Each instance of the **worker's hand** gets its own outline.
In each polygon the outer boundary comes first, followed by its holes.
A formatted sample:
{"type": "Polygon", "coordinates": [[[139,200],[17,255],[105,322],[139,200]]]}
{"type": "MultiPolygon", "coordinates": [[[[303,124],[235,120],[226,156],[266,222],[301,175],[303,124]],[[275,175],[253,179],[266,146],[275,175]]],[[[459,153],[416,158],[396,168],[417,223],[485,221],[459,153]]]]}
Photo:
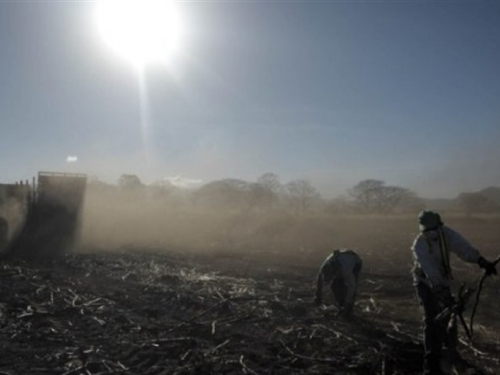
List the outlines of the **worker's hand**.
{"type": "Polygon", "coordinates": [[[485,270],[486,275],[497,275],[497,272],[496,267],[494,263],[489,261],[482,257],[480,257],[478,261],[479,267],[485,270]]]}
{"type": "Polygon", "coordinates": [[[321,297],[317,296],[316,296],[314,300],[314,303],[318,306],[320,306],[322,304],[322,300],[321,297]]]}

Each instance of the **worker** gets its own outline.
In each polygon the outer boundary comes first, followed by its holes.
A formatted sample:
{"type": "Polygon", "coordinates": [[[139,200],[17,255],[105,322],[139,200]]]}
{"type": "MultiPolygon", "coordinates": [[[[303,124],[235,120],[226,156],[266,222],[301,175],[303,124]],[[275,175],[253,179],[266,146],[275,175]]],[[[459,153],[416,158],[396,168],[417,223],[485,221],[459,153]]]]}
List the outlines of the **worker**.
{"type": "Polygon", "coordinates": [[[316,305],[322,305],[322,290],[324,284],[330,284],[340,316],[347,319],[351,318],[357,289],[358,277],[362,267],[362,261],[358,254],[354,251],[349,249],[336,250],[326,258],[321,267],[317,277],[317,286],[315,300],[316,305]]]}
{"type": "Polygon", "coordinates": [[[488,261],[463,237],[459,233],[444,225],[439,214],[432,211],[422,211],[418,217],[420,233],[413,242],[412,251],[414,259],[413,276],[414,283],[420,303],[423,308],[425,326],[424,331],[424,374],[442,374],[441,363],[445,357],[457,366],[467,366],[466,362],[459,355],[456,348],[458,343],[456,317],[451,320],[451,315],[438,321],[434,320],[438,315],[455,304],[455,300],[451,292],[450,283],[452,279],[452,271],[450,265],[450,252],[454,253],[465,262],[476,263],[489,275],[497,273],[494,263],[488,261]]]}

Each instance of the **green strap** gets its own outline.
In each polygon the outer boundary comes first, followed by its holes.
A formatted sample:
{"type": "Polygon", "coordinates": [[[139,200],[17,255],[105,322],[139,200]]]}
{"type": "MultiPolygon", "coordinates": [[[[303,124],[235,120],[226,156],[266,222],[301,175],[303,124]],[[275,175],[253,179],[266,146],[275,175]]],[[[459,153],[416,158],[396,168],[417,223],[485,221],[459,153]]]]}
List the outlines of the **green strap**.
{"type": "MultiPolygon", "coordinates": [[[[446,236],[442,230],[443,229],[438,229],[438,236],[440,252],[441,267],[443,272],[446,277],[452,278],[452,274],[451,270],[450,261],[448,241],[446,236]]],[[[429,252],[432,254],[433,252],[432,242],[425,236],[424,236],[428,245],[429,252]]]]}

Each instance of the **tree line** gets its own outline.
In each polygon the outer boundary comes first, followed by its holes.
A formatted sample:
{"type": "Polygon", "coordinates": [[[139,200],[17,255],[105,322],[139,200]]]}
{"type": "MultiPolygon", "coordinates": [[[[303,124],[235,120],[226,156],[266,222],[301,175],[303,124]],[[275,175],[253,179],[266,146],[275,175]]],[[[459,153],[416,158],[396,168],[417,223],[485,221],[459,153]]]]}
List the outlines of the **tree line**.
{"type": "MultiPolygon", "coordinates": [[[[347,213],[370,214],[383,214],[415,212],[426,208],[427,202],[410,189],[398,186],[388,185],[383,181],[375,179],[365,179],[348,189],[345,195],[332,199],[325,199],[308,179],[296,179],[283,184],[276,173],[265,173],[253,182],[230,178],[209,182],[195,189],[180,188],[165,180],[146,185],[135,174],[122,174],[115,185],[106,184],[95,178],[90,178],[89,187],[91,191],[100,190],[112,193],[132,196],[166,201],[175,206],[193,207],[231,211],[259,211],[284,210],[298,216],[314,213],[336,214],[347,213]]],[[[451,201],[452,210],[464,212],[467,217],[480,213],[500,212],[500,188],[492,187],[479,192],[463,193],[451,201]]]]}
{"type": "Polygon", "coordinates": [[[180,188],[167,181],[160,181],[147,185],[143,183],[137,175],[131,174],[122,174],[115,185],[106,184],[95,178],[89,180],[89,191],[99,190],[130,197],[130,199],[147,199],[168,201],[170,205],[222,210],[227,211],[245,211],[266,212],[279,210],[288,212],[296,216],[302,216],[314,213],[334,214],[341,213],[355,213],[386,214],[402,212],[414,212],[424,208],[424,203],[415,193],[408,189],[403,187],[387,185],[384,181],[372,179],[363,180],[348,190],[345,196],[333,199],[325,199],[311,182],[305,179],[297,179],[282,184],[278,175],[274,173],[264,173],[256,181],[250,182],[238,179],[225,179],[209,182],[195,189],[180,188]]]}

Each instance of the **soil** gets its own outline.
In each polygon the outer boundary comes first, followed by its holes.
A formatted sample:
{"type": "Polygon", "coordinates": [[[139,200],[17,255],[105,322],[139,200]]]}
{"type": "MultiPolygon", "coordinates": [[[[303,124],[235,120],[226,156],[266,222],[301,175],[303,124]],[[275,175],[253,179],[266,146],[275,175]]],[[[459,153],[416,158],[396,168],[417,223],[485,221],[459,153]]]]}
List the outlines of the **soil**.
{"type": "MultiPolygon", "coordinates": [[[[354,317],[350,322],[338,318],[328,290],[324,290],[325,306],[318,307],[313,304],[315,274],[320,264],[307,259],[319,259],[320,255],[302,254],[294,256],[262,251],[194,253],[160,250],[144,252],[136,249],[116,252],[97,251],[70,255],[35,263],[18,260],[0,262],[0,374],[234,374],[421,374],[423,349],[421,331],[421,314],[406,264],[391,264],[390,268],[371,267],[369,254],[364,254],[365,266],[360,281],[354,317]]],[[[478,369],[475,373],[500,374],[498,281],[491,279],[486,282],[474,328],[474,345],[470,344],[461,329],[461,356],[478,369]]],[[[481,273],[466,268],[458,271],[469,284],[476,282],[481,273]]]]}

